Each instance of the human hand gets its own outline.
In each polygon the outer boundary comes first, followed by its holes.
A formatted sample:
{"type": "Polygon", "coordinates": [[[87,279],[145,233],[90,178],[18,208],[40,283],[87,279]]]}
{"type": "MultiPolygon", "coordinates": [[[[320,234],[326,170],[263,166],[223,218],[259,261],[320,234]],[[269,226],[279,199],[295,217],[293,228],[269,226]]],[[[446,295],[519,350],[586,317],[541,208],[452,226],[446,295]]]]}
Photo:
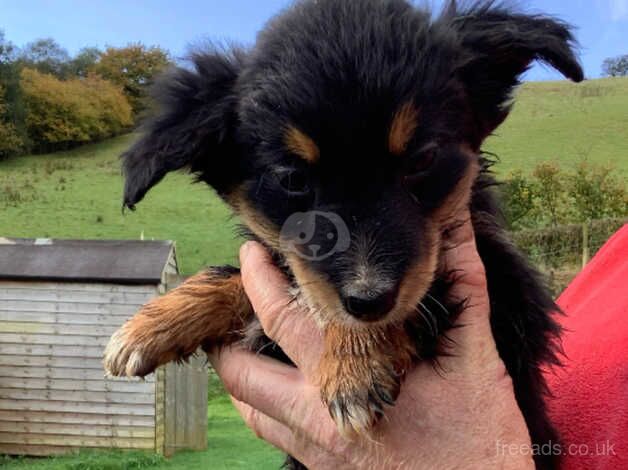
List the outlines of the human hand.
{"type": "Polygon", "coordinates": [[[370,468],[535,468],[530,454],[507,455],[500,451],[504,445],[530,446],[530,439],[526,425],[515,399],[512,383],[499,356],[491,332],[489,318],[490,308],[483,265],[477,252],[470,216],[465,213],[466,223],[449,232],[443,261],[446,267],[458,272],[452,293],[456,298],[468,298],[465,308],[448,336],[452,341],[450,355],[439,358],[439,368],[435,369],[431,363],[421,363],[407,373],[395,406],[386,410],[385,417],[376,425],[371,439],[346,440],[341,437],[321,400],[315,374],[323,345],[322,333],[304,309],[291,301],[286,280],[261,245],[249,241],[241,250],[242,282],[266,334],[279,345],[298,367],[291,367],[271,359],[235,348],[226,349],[212,355],[210,359],[246,423],[262,438],[298,459],[311,469],[370,468]]]}

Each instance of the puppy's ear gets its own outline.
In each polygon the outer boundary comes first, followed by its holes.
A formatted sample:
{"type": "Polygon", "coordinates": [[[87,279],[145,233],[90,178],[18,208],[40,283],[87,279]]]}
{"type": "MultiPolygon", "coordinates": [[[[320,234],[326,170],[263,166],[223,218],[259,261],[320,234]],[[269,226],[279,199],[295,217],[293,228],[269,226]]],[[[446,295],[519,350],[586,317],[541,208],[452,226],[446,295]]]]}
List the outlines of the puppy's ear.
{"type": "Polygon", "coordinates": [[[158,109],[157,116],[145,126],[143,135],[123,156],[123,170],[126,178],[124,200],[124,205],[132,209],[144,196],[149,189],[156,184],[170,171],[187,168],[202,180],[212,185],[220,192],[226,190],[235,176],[233,130],[236,119],[236,97],[234,87],[242,66],[244,53],[235,50],[224,53],[215,51],[191,55],[192,68],[177,67],[162,76],[153,89],[153,93],[158,109]]]}
{"type": "Polygon", "coordinates": [[[464,51],[464,58],[459,70],[459,74],[468,92],[478,125],[479,142],[492,132],[507,116],[510,110],[510,101],[513,88],[519,84],[519,76],[526,71],[533,61],[538,60],[551,66],[573,81],[578,82],[583,80],[583,71],[574,52],[576,41],[568,25],[550,17],[515,14],[500,6],[493,6],[494,2],[481,2],[463,11],[457,10],[453,0],[443,18],[456,30],[464,51]]]}

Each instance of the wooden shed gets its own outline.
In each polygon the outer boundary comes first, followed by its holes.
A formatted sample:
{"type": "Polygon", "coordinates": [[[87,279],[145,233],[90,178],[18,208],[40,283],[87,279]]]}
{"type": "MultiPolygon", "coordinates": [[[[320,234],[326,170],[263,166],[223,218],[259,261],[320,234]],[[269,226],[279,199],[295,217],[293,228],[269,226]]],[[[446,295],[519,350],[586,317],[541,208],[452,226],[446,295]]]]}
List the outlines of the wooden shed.
{"type": "Polygon", "coordinates": [[[167,291],[177,279],[178,270],[174,243],[159,241],[76,241],[0,239],[0,454],[45,455],[62,453],[82,448],[107,448],[146,449],[169,455],[180,449],[204,449],[206,445],[207,417],[207,374],[204,358],[197,358],[188,365],[169,364],[143,380],[105,378],[102,363],[103,350],[111,334],[150,299],[167,291]]]}

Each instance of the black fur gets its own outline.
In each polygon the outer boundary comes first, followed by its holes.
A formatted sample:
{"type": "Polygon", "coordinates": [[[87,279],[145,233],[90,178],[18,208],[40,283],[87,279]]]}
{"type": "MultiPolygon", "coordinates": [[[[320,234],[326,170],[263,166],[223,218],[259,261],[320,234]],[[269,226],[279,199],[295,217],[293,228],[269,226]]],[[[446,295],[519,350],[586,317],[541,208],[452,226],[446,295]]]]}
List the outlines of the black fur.
{"type": "MultiPolygon", "coordinates": [[[[336,213],[346,222],[351,236],[351,249],[326,259],[308,262],[308,268],[325,277],[337,290],[340,297],[347,296],[357,259],[365,259],[381,278],[372,290],[396,289],[411,264],[433,249],[422,237],[434,213],[470,165],[459,149],[463,146],[478,152],[484,139],[508,116],[512,92],[521,75],[535,59],[545,62],[576,82],[584,77],[573,51],[575,41],[568,26],[551,17],[521,15],[498,3],[484,0],[460,9],[453,0],[437,18],[403,0],[304,0],[297,3],[268,24],[251,50],[213,51],[193,54],[190,68],[177,68],[164,78],[155,92],[162,114],[146,127],[146,134],[124,155],[125,205],[132,208],[167,172],[185,167],[212,186],[228,203],[243,197],[258,215],[278,230],[293,213],[315,210],[336,213]],[[419,124],[402,159],[389,153],[387,141],[392,115],[408,102],[420,109],[419,124]],[[312,165],[288,151],[284,141],[287,126],[297,127],[318,145],[321,160],[312,165]]],[[[557,435],[547,417],[543,398],[546,391],[540,368],[557,362],[559,328],[549,314],[557,309],[539,275],[514,248],[504,230],[492,189],[494,183],[482,159],[483,170],[473,189],[471,209],[479,253],[485,265],[492,309],[491,322],[498,349],[514,382],[516,396],[535,443],[557,442],[557,435]]],[[[461,307],[447,298],[448,284],[438,277],[424,300],[424,310],[405,325],[416,340],[418,357],[434,360],[442,351],[443,337],[461,307]]],[[[250,346],[287,361],[278,348],[267,347],[268,339],[258,335],[250,346]]],[[[274,260],[291,276],[282,253],[273,249],[274,260]]],[[[539,468],[554,468],[552,457],[537,457],[539,468]]],[[[326,231],[313,235],[313,241],[324,248],[326,231]]],[[[305,468],[291,459],[288,468],[305,468]]]]}

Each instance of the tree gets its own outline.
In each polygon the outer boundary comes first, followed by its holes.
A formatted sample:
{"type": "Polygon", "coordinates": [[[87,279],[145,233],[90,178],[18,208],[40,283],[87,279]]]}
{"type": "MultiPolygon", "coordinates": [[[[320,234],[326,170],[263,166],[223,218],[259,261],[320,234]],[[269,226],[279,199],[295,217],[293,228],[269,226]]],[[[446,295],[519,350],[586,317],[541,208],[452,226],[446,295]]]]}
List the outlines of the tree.
{"type": "Polygon", "coordinates": [[[14,61],[16,53],[17,53],[17,49],[14,44],[6,40],[4,31],[0,29],[0,64],[6,64],[14,61]]]}
{"type": "Polygon", "coordinates": [[[20,54],[20,59],[24,65],[37,70],[42,73],[54,75],[59,78],[65,78],[68,74],[68,67],[70,60],[68,52],[64,49],[52,38],[42,38],[34,41],[26,45],[22,50],[20,54]]]}
{"type": "Polygon", "coordinates": [[[132,110],[125,96],[119,87],[94,74],[90,74],[85,78],[79,78],[63,81],[50,74],[44,74],[34,69],[24,68],[21,72],[21,86],[26,107],[26,124],[29,136],[38,151],[51,151],[91,141],[105,138],[119,133],[132,124],[132,110]]]}
{"type": "Polygon", "coordinates": [[[117,48],[109,47],[102,55],[96,67],[96,72],[106,79],[122,87],[136,115],[147,107],[146,99],[148,86],[152,83],[155,76],[166,68],[170,63],[168,52],[158,47],[147,47],[140,43],[135,43],[123,48],[117,48]]]}
{"type": "Polygon", "coordinates": [[[102,52],[96,47],[86,47],[81,49],[77,55],[69,62],[69,72],[71,76],[82,77],[87,77],[89,73],[94,72],[97,64],[100,59],[102,52]]]}
{"type": "Polygon", "coordinates": [[[22,149],[23,143],[14,125],[7,118],[7,107],[4,100],[5,89],[0,82],[0,159],[4,157],[18,152],[22,149]]]}
{"type": "Polygon", "coordinates": [[[608,58],[604,60],[602,67],[604,75],[612,77],[624,76],[628,76],[628,54],[619,56],[612,58],[608,58]]]}

